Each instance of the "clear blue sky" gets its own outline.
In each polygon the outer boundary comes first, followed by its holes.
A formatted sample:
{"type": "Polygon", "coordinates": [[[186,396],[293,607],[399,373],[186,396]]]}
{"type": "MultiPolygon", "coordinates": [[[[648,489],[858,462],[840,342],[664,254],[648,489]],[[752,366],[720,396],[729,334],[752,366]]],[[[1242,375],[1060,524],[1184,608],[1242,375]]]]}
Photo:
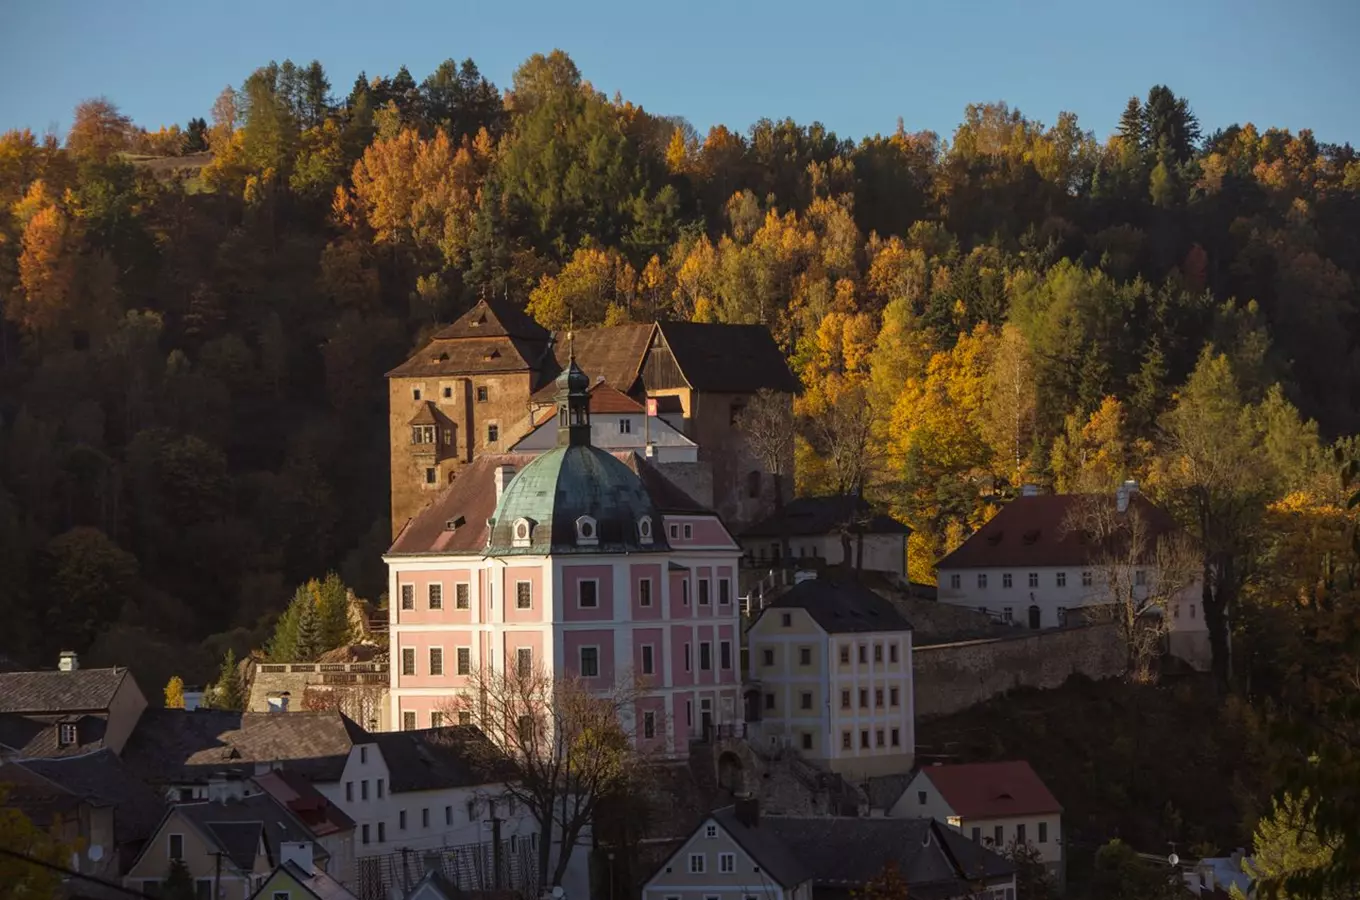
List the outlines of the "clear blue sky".
{"type": "Polygon", "coordinates": [[[1313,129],[1320,141],[1360,143],[1360,3],[1355,0],[1085,0],[943,0],[907,2],[692,0],[688,2],[499,0],[353,3],[336,0],[234,0],[227,2],[113,0],[0,0],[0,128],[66,129],[79,99],[106,94],[139,124],[151,127],[207,115],[217,92],[272,59],[322,60],[337,94],[347,93],[358,71],[389,75],[405,63],[418,82],[443,59],[471,57],[498,86],[506,87],[516,66],[531,53],[564,48],[596,88],[623,96],[657,113],[682,115],[702,131],[719,121],[742,131],[761,116],[819,120],[844,137],[891,131],[900,115],[909,128],[951,133],[968,102],[1001,100],[1050,125],[1060,110],[1071,110],[1101,138],[1113,129],[1126,99],[1162,82],[1189,99],[1206,131],[1235,122],[1313,129]]]}

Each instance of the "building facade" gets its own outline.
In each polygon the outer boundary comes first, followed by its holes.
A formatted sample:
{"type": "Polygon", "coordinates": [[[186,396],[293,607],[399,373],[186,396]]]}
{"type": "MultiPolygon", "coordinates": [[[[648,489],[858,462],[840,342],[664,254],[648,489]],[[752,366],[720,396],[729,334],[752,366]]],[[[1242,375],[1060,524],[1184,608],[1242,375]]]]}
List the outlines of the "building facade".
{"type": "MultiPolygon", "coordinates": [[[[591,445],[610,452],[634,452],[655,464],[684,463],[698,463],[699,446],[672,423],[654,413],[649,416],[645,406],[601,381],[591,386],[589,393],[589,405],[591,416],[591,445]]],[[[513,453],[537,454],[553,449],[557,444],[557,430],[555,424],[555,409],[549,407],[535,416],[535,428],[510,448],[513,453]]]]}
{"type": "MultiPolygon", "coordinates": [[[[737,416],[760,390],[772,390],[790,409],[799,385],[765,326],[676,323],[636,324],[580,330],[573,338],[544,329],[511,304],[482,301],[388,374],[392,534],[396,535],[479,455],[505,453],[534,431],[542,411],[554,412],[554,379],[565,369],[570,353],[593,384],[601,382],[640,405],[649,398],[657,402],[658,453],[669,463],[689,454],[683,441],[668,442],[669,431],[679,431],[694,448],[698,463],[706,467],[719,514],[736,524],[754,521],[772,510],[775,492],[768,466],[751,456],[734,424],[737,416]]],[[[787,475],[792,472],[792,456],[778,468],[787,475]]],[[[596,445],[610,450],[621,434],[596,445]]],[[[636,412],[628,411],[630,435],[636,412]]]]}
{"type": "Polygon", "coordinates": [[[914,704],[911,626],[890,603],[859,583],[815,579],[802,581],[763,609],[749,629],[748,717],[759,720],[761,739],[773,745],[785,745],[845,776],[859,779],[911,770],[914,760],[914,704]]]}
{"type": "Polygon", "coordinates": [[[740,632],[735,580],[740,549],[718,516],[694,502],[634,453],[621,458],[592,446],[587,376],[571,361],[557,381],[557,446],[542,454],[482,456],[400,533],[385,559],[389,566],[392,729],[411,729],[446,723],[457,716],[456,703],[477,671],[505,667],[575,677],[602,691],[636,683],[642,687],[632,726],[641,745],[670,755],[687,753],[688,739],[710,725],[738,721],[740,632]]]}
{"type": "MultiPolygon", "coordinates": [[[[1087,495],[1027,495],[1016,498],[938,564],[938,600],[979,610],[1000,620],[1029,628],[1057,628],[1083,621],[1080,611],[1110,603],[1109,579],[1114,576],[1131,584],[1135,596],[1141,599],[1157,588],[1161,574],[1150,552],[1145,564],[1114,570],[1109,562],[1100,560],[1072,520],[1082,503],[1093,502],[1087,495]]],[[[1201,605],[1201,582],[1195,578],[1176,591],[1168,605],[1168,651],[1198,668],[1207,668],[1209,661],[1208,632],[1201,605]]],[[[1120,514],[1142,517],[1149,541],[1174,533],[1177,527],[1166,513],[1129,486],[1107,502],[1118,507],[1120,514]]]]}
{"type": "Polygon", "coordinates": [[[797,564],[801,561],[816,560],[828,565],[848,565],[853,568],[886,573],[905,581],[907,569],[907,543],[911,528],[888,515],[875,511],[867,501],[851,494],[795,498],[768,517],[746,528],[739,538],[748,562],[756,565],[797,564]]]}

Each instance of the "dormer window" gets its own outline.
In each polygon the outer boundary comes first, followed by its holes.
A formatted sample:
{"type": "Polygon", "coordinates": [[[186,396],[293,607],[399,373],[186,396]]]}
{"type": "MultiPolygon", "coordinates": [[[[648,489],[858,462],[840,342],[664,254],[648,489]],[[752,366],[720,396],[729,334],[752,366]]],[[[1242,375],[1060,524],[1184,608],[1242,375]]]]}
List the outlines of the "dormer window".
{"type": "Polygon", "coordinates": [[[436,430],[434,425],[416,425],[412,427],[412,444],[431,444],[435,443],[435,438],[436,430]]]}
{"type": "Polygon", "coordinates": [[[648,516],[643,516],[638,521],[638,530],[640,543],[644,545],[649,545],[653,542],[652,519],[648,516]]]}
{"type": "Polygon", "coordinates": [[[58,726],[58,747],[65,747],[74,746],[77,742],[77,726],[73,723],[60,723],[58,726]]]}
{"type": "Polygon", "coordinates": [[[517,547],[528,547],[531,543],[533,526],[533,522],[526,518],[519,518],[514,522],[512,530],[513,538],[513,545],[517,547]]]}
{"type": "Polygon", "coordinates": [[[597,523],[595,519],[589,516],[581,516],[576,521],[577,543],[581,545],[593,546],[598,544],[598,538],[597,523]]]}

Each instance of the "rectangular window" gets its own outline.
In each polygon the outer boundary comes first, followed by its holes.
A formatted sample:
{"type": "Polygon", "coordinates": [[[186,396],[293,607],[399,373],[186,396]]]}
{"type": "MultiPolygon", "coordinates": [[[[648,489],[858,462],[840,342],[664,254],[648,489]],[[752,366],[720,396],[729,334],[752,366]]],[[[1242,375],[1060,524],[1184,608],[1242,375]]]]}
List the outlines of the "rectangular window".
{"type": "Polygon", "coordinates": [[[705,854],[699,853],[691,853],[689,856],[688,870],[690,874],[704,874],[706,869],[706,858],[705,854]]]}
{"type": "Polygon", "coordinates": [[[891,742],[892,746],[896,747],[900,746],[900,728],[893,728],[891,731],[891,742]]]}
{"type": "Polygon", "coordinates": [[[693,727],[693,706],[692,701],[686,700],[686,723],[687,727],[693,727]]]}
{"type": "Polygon", "coordinates": [[[883,706],[884,692],[882,688],[878,688],[874,690],[875,702],[875,706],[880,708],[883,706]]]}
{"type": "Polygon", "coordinates": [[[1066,586],[1067,574],[1064,570],[1056,573],[1055,578],[1057,587],[1061,588],[1066,586]]]}
{"type": "Polygon", "coordinates": [[[429,673],[432,675],[443,675],[443,665],[442,648],[436,647],[429,648],[429,673]]]}
{"type": "Polygon", "coordinates": [[[414,610],[414,586],[410,584],[404,584],[400,586],[401,600],[401,608],[404,610],[414,610]]]}
{"type": "MultiPolygon", "coordinates": [[[[212,879],[200,879],[196,884],[196,900],[210,900],[212,893],[212,879]]],[[[291,900],[291,893],[288,891],[273,891],[273,900],[291,900]]]]}
{"type": "Polygon", "coordinates": [[[803,750],[808,751],[813,750],[813,738],[810,733],[804,732],[801,736],[801,745],[803,750]]]}
{"type": "Polygon", "coordinates": [[[715,839],[718,835],[718,830],[716,825],[712,824],[707,824],[705,831],[705,837],[708,839],[715,839]]]}
{"type": "Polygon", "coordinates": [[[868,698],[869,694],[868,689],[862,688],[859,691],[859,707],[863,709],[868,709],[868,698]]]}
{"type": "Polygon", "coordinates": [[[354,781],[348,781],[345,786],[346,802],[353,802],[354,798],[354,781]]]}
{"type": "Polygon", "coordinates": [[[471,713],[466,711],[460,711],[458,714],[458,724],[461,726],[472,725],[472,720],[471,713]]]}
{"type": "Polygon", "coordinates": [[[1146,570],[1139,569],[1135,571],[1135,585],[1142,586],[1146,585],[1147,580],[1146,577],[1146,570]]]}
{"type": "Polygon", "coordinates": [[[527,648],[522,647],[516,649],[516,669],[517,673],[520,678],[527,678],[531,676],[533,672],[533,652],[531,648],[527,648]]]}
{"type": "Polygon", "coordinates": [[[977,587],[984,589],[987,587],[987,573],[979,573],[977,576],[977,587]]]}
{"type": "Polygon", "coordinates": [[[642,674],[646,675],[650,675],[654,674],[654,649],[652,645],[643,645],[641,648],[641,666],[642,674]]]}
{"type": "Polygon", "coordinates": [[[1196,605],[1192,603],[1193,604],[1189,604],[1189,618],[1194,619],[1196,618],[1196,605]]]}
{"type": "Polygon", "coordinates": [[[729,579],[725,578],[718,579],[719,597],[719,605],[727,605],[731,603],[731,584],[729,579]]]}
{"type": "Polygon", "coordinates": [[[399,830],[406,830],[407,824],[407,817],[406,810],[399,810],[399,820],[398,824],[399,830]]]}
{"type": "Polygon", "coordinates": [[[477,402],[487,402],[489,397],[488,386],[478,386],[476,389],[476,396],[477,402]]]}
{"type": "Polygon", "coordinates": [[[580,647],[580,673],[582,677],[598,677],[599,673],[599,648],[593,647],[580,647]]]}
{"type": "Polygon", "coordinates": [[[881,728],[875,731],[875,743],[877,747],[881,747],[885,746],[885,733],[881,728]]]}
{"type": "Polygon", "coordinates": [[[801,709],[806,710],[811,710],[813,707],[813,694],[810,692],[802,692],[800,700],[801,709]]]}
{"type": "Polygon", "coordinates": [[[900,702],[900,692],[898,687],[890,687],[890,706],[897,707],[900,702]]]}
{"type": "Polygon", "coordinates": [[[762,665],[765,667],[772,667],[775,663],[775,651],[771,648],[764,648],[762,651],[762,665]]]}
{"type": "Polygon", "coordinates": [[[366,801],[369,797],[369,780],[362,780],[360,784],[361,789],[360,794],[361,800],[366,801]]]}
{"type": "Polygon", "coordinates": [[[842,665],[850,664],[850,649],[847,645],[842,645],[839,650],[839,660],[842,665]]]}
{"type": "Polygon", "coordinates": [[[1068,611],[1066,607],[1056,607],[1056,616],[1058,627],[1065,627],[1067,623],[1067,617],[1068,611]]]}
{"type": "Polygon", "coordinates": [[[684,646],[684,661],[685,671],[688,672],[692,671],[692,651],[690,643],[686,642],[684,646]]]}
{"type": "Polygon", "coordinates": [[[444,818],[446,826],[453,826],[453,809],[451,805],[446,805],[444,809],[444,818]]]}
{"type": "Polygon", "coordinates": [[[414,648],[402,648],[402,674],[405,676],[414,676],[416,672],[415,652],[414,648]]]}
{"type": "Polygon", "coordinates": [[[735,853],[719,853],[719,871],[722,873],[731,873],[735,872],[735,853]]]}
{"type": "Polygon", "coordinates": [[[677,524],[669,524],[669,535],[671,539],[676,539],[679,535],[679,528],[677,524]]]}
{"type": "Polygon", "coordinates": [[[598,607],[598,582],[594,580],[583,580],[578,582],[578,606],[582,608],[594,608],[598,607]]]}
{"type": "Polygon", "coordinates": [[[639,605],[642,607],[650,607],[652,604],[652,583],[650,578],[644,578],[639,580],[639,605]]]}
{"type": "Polygon", "coordinates": [[[801,666],[810,666],[812,663],[812,650],[808,647],[803,647],[799,649],[799,661],[801,666]]]}
{"type": "Polygon", "coordinates": [[[431,711],[431,728],[442,728],[444,724],[444,713],[441,711],[431,711]]]}
{"type": "Polygon", "coordinates": [[[1004,842],[1003,825],[997,825],[994,829],[994,845],[998,848],[1004,847],[1004,842]]]}
{"type": "Polygon", "coordinates": [[[651,711],[645,711],[643,717],[643,735],[644,739],[654,739],[656,735],[656,723],[655,712],[651,711]]]}
{"type": "Polygon", "coordinates": [[[1016,834],[1015,843],[1022,845],[1026,843],[1026,827],[1024,823],[1018,823],[1016,826],[1016,834]]]}
{"type": "Polygon", "coordinates": [[[1013,621],[1013,607],[1007,606],[1003,608],[1003,621],[1009,623],[1013,621]]]}
{"type": "Polygon", "coordinates": [[[710,594],[710,583],[708,578],[701,578],[698,582],[698,604],[701,606],[709,606],[711,601],[710,594]]]}
{"type": "Polygon", "coordinates": [[[470,674],[470,648],[466,647],[459,647],[456,652],[457,675],[466,675],[470,674]]]}
{"type": "Polygon", "coordinates": [[[867,664],[867,645],[861,643],[858,647],[858,662],[862,665],[867,664]]]}
{"type": "Polygon", "coordinates": [[[377,799],[383,799],[384,795],[384,788],[385,782],[383,778],[378,778],[375,783],[377,799]]]}
{"type": "Polygon", "coordinates": [[[981,844],[981,827],[973,827],[971,831],[972,836],[972,840],[976,843],[981,844]]]}
{"type": "Polygon", "coordinates": [[[1008,589],[1012,588],[1013,584],[1012,573],[1004,573],[1002,577],[1002,587],[1008,589]]]}
{"type": "Polygon", "coordinates": [[[172,860],[183,860],[184,856],[184,839],[182,834],[170,834],[168,838],[168,857],[172,860]]]}
{"type": "Polygon", "coordinates": [[[683,526],[683,536],[686,541],[692,539],[692,525],[689,523],[685,523],[683,526]]]}
{"type": "Polygon", "coordinates": [[[1048,823],[1040,821],[1037,826],[1037,833],[1038,843],[1042,844],[1047,843],[1048,839],[1048,823]]]}
{"type": "Polygon", "coordinates": [[[413,711],[403,711],[403,730],[410,731],[416,730],[416,713],[413,711]]]}
{"type": "Polygon", "coordinates": [[[499,431],[498,424],[492,424],[487,425],[487,443],[496,443],[499,439],[499,431]]]}
{"type": "Polygon", "coordinates": [[[531,582],[525,581],[518,581],[516,584],[516,603],[517,609],[528,609],[532,608],[532,586],[531,582]]]}
{"type": "Polygon", "coordinates": [[[847,731],[842,731],[842,750],[851,750],[853,745],[851,732],[847,731]]]}
{"type": "Polygon", "coordinates": [[[428,585],[428,603],[429,609],[434,610],[442,609],[442,584],[435,583],[428,585]]]}
{"type": "Polygon", "coordinates": [[[768,711],[773,711],[776,707],[776,695],[773,693],[765,693],[765,709],[768,711]]]}
{"type": "Polygon", "coordinates": [[[618,430],[620,434],[627,434],[631,433],[631,420],[627,418],[621,418],[618,422],[618,430]]]}
{"type": "Polygon", "coordinates": [[[879,643],[875,643],[873,649],[873,657],[875,663],[883,663],[883,645],[879,643]]]}
{"type": "Polygon", "coordinates": [[[427,467],[425,470],[425,483],[431,485],[436,484],[438,479],[437,474],[437,468],[433,467],[427,467]]]}
{"type": "Polygon", "coordinates": [[[851,709],[851,692],[848,690],[841,690],[841,709],[851,709]]]}
{"type": "Polygon", "coordinates": [[[786,627],[784,628],[792,627],[792,613],[781,613],[781,627],[786,627]]]}
{"type": "Polygon", "coordinates": [[[699,662],[701,671],[710,671],[712,667],[711,650],[711,643],[706,641],[699,644],[699,662]]]}
{"type": "Polygon", "coordinates": [[[956,573],[950,575],[950,588],[956,590],[961,588],[961,575],[956,573]]]}
{"type": "Polygon", "coordinates": [[[1093,576],[1091,571],[1082,571],[1081,582],[1083,587],[1091,587],[1093,583],[1093,576]]]}
{"type": "Polygon", "coordinates": [[[895,642],[889,645],[889,663],[897,663],[899,660],[898,646],[895,642]]]}
{"type": "Polygon", "coordinates": [[[732,666],[731,642],[723,640],[720,644],[720,667],[724,670],[730,670],[732,666]]]}
{"type": "Polygon", "coordinates": [[[688,578],[684,578],[681,583],[682,602],[684,606],[689,606],[690,602],[690,584],[688,578]]]}
{"type": "Polygon", "coordinates": [[[412,427],[412,444],[431,444],[435,442],[435,427],[432,425],[416,425],[412,427]]]}
{"type": "Polygon", "coordinates": [[[470,608],[470,591],[469,584],[465,583],[457,583],[455,586],[455,608],[461,610],[466,610],[470,608]]]}
{"type": "Polygon", "coordinates": [[[1039,576],[1037,572],[1030,572],[1028,575],[1028,587],[1032,589],[1039,587],[1039,576]]]}
{"type": "Polygon", "coordinates": [[[386,841],[385,828],[385,822],[377,822],[377,838],[379,843],[382,843],[386,841]]]}
{"type": "Polygon", "coordinates": [[[867,749],[870,747],[869,732],[868,730],[861,730],[860,735],[860,747],[863,749],[867,749]]]}
{"type": "Polygon", "coordinates": [[[366,845],[370,843],[370,826],[367,824],[363,824],[361,828],[361,837],[362,843],[366,845]]]}
{"type": "Polygon", "coordinates": [[[422,828],[428,829],[430,826],[430,817],[428,808],[422,808],[422,828]]]}

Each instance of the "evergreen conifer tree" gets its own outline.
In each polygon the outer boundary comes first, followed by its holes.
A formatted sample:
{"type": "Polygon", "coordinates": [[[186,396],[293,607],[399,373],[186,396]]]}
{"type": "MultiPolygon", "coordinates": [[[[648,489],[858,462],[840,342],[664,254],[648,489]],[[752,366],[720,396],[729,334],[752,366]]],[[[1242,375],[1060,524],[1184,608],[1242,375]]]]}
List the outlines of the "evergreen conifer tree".
{"type": "Polygon", "coordinates": [[[218,678],[212,689],[212,707],[217,709],[240,710],[244,707],[244,694],[237,668],[237,662],[235,652],[229,649],[220,668],[218,678]]]}
{"type": "Polygon", "coordinates": [[[317,605],[310,595],[310,591],[304,586],[304,598],[297,622],[297,636],[295,645],[294,660],[302,662],[312,662],[325,648],[323,644],[322,625],[317,605]]]}

